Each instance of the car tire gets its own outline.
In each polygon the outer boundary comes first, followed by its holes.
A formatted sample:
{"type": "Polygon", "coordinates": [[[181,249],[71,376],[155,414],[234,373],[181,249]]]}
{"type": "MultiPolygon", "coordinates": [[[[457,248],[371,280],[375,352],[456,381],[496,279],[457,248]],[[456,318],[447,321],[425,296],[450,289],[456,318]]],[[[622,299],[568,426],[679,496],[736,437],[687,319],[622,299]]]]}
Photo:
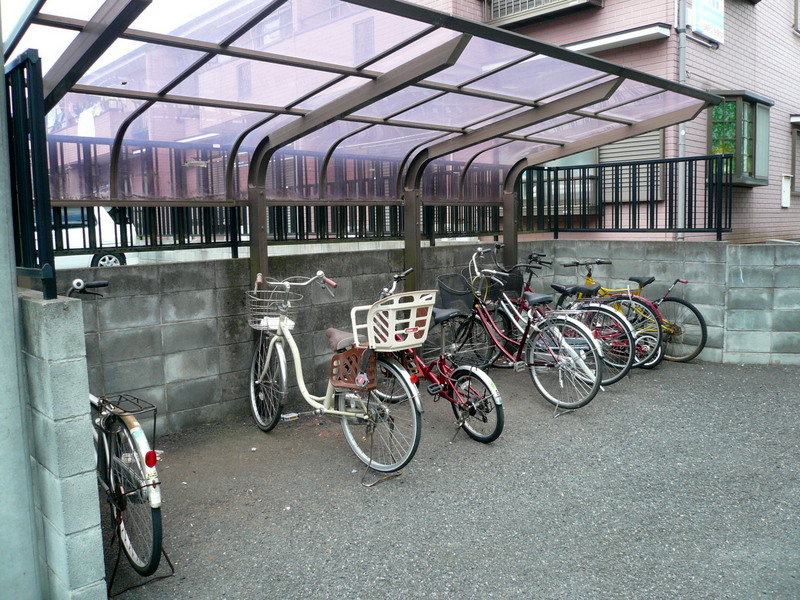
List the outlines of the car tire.
{"type": "Polygon", "coordinates": [[[105,253],[103,254],[96,254],[92,257],[91,266],[94,267],[104,267],[121,266],[126,264],[126,258],[124,254],[118,253],[105,253]]]}

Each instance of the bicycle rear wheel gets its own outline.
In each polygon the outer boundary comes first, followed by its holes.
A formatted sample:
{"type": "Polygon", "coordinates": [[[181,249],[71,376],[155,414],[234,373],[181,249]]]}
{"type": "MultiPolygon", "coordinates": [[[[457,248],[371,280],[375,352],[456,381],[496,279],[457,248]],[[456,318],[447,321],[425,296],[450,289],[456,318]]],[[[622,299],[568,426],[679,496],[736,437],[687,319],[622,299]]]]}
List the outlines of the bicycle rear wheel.
{"type": "Polygon", "coordinates": [[[147,468],[144,458],[150,450],[149,445],[140,428],[132,432],[122,419],[118,419],[109,429],[110,454],[108,463],[112,519],[118,524],[118,534],[124,552],[135,571],[144,576],[152,575],[159,566],[162,550],[162,525],[160,509],[160,493],[154,486],[154,470],[147,468]]]}
{"type": "Polygon", "coordinates": [[[262,331],[251,363],[249,388],[251,413],[257,425],[262,431],[267,432],[274,428],[279,420],[287,390],[287,368],[285,356],[281,342],[276,342],[273,346],[271,355],[268,357],[271,337],[262,331]]]}
{"type": "Polygon", "coordinates": [[[596,305],[577,305],[577,312],[570,315],[587,326],[601,346],[603,355],[603,377],[601,385],[611,385],[621,380],[630,372],[635,360],[635,336],[633,329],[624,316],[608,306],[596,305]]]}
{"type": "Polygon", "coordinates": [[[567,409],[575,409],[585,406],[594,398],[601,386],[603,363],[590,332],[580,323],[570,318],[549,318],[538,326],[528,339],[526,355],[530,373],[534,384],[547,401],[557,407],[567,409]]]}
{"type": "Polygon", "coordinates": [[[698,309],[690,302],[682,298],[668,296],[662,300],[659,306],[663,321],[662,327],[666,346],[665,359],[680,362],[688,362],[698,356],[705,346],[707,339],[707,327],[704,318],[698,309]]]}
{"type": "Polygon", "coordinates": [[[471,438],[482,443],[490,443],[499,437],[504,427],[504,414],[502,401],[496,386],[491,378],[482,370],[472,367],[459,367],[452,374],[450,379],[453,386],[453,394],[464,403],[451,402],[452,409],[460,425],[471,438]]]}
{"type": "Polygon", "coordinates": [[[339,390],[336,394],[336,405],[338,410],[353,413],[349,416],[340,417],[345,439],[357,457],[370,468],[382,472],[392,472],[404,468],[413,457],[418,447],[421,433],[421,416],[417,407],[418,393],[405,370],[393,359],[378,357],[376,363],[376,373],[377,387],[371,391],[339,390]]]}

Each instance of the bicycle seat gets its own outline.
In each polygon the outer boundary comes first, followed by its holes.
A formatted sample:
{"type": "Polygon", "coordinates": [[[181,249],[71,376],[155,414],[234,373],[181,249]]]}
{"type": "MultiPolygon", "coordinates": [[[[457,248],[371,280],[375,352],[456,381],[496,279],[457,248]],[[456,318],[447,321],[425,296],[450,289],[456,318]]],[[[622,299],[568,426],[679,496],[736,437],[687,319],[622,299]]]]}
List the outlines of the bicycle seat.
{"type": "MultiPolygon", "coordinates": [[[[332,350],[337,351],[343,350],[357,342],[352,332],[332,328],[328,328],[325,332],[326,337],[332,350]]],[[[360,335],[359,338],[358,343],[365,343],[365,341],[360,335]]]]}
{"type": "Polygon", "coordinates": [[[640,285],[640,287],[644,287],[649,284],[655,281],[655,277],[640,277],[628,277],[629,281],[632,281],[640,285]]]}
{"type": "Polygon", "coordinates": [[[524,292],[523,295],[527,303],[531,306],[542,304],[547,304],[553,302],[553,296],[548,294],[541,294],[533,292],[524,292]]]}
{"type": "Polygon", "coordinates": [[[582,285],[567,286],[560,284],[551,284],[551,288],[563,295],[567,297],[578,294],[590,296],[596,295],[599,290],[602,286],[600,284],[596,284],[588,286],[582,285]]]}
{"type": "Polygon", "coordinates": [[[463,313],[457,309],[451,308],[440,308],[434,307],[432,310],[432,319],[435,324],[439,324],[448,320],[454,317],[463,313]]]}

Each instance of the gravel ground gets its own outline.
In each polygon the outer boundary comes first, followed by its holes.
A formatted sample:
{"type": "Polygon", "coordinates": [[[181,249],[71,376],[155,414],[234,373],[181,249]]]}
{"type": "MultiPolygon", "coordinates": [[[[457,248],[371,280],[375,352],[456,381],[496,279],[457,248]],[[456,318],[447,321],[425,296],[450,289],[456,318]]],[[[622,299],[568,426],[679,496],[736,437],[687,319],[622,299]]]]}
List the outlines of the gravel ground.
{"type": "MultiPolygon", "coordinates": [[[[462,598],[615,599],[800,599],[800,437],[800,367],[697,364],[665,363],[653,371],[636,371],[581,410],[554,418],[552,407],[539,396],[526,373],[491,370],[505,402],[506,429],[496,442],[483,446],[453,429],[451,407],[425,399],[422,441],[417,455],[401,475],[369,488],[361,485],[365,470],[348,448],[336,420],[310,418],[280,425],[263,435],[247,416],[160,438],[165,549],[175,566],[175,574],[120,594],[122,599],[345,599],[349,600],[462,598]]],[[[143,582],[123,559],[112,592],[143,582]]]]}

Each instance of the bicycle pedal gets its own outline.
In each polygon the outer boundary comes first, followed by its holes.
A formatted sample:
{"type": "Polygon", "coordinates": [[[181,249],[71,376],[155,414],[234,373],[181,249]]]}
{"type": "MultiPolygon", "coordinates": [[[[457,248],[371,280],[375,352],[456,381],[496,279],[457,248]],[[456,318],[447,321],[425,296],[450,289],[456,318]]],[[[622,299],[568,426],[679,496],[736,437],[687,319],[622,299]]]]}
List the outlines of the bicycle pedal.
{"type": "Polygon", "coordinates": [[[523,361],[518,361],[520,362],[515,362],[513,366],[516,373],[517,372],[523,372],[527,370],[527,364],[523,361]]]}
{"type": "Polygon", "coordinates": [[[285,413],[281,415],[281,420],[284,421],[291,421],[296,420],[301,416],[297,413],[285,413]]]}
{"type": "Polygon", "coordinates": [[[427,386],[427,392],[431,395],[435,396],[441,393],[444,389],[442,385],[440,384],[431,384],[427,386]]]}

